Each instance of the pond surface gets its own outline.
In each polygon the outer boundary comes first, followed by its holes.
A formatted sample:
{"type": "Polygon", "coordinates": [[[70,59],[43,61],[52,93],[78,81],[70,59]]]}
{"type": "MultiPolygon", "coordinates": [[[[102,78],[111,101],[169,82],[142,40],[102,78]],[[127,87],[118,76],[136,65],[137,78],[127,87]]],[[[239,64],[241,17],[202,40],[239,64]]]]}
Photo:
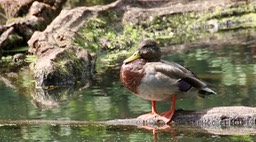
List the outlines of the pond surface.
{"type": "MultiPolygon", "coordinates": [[[[16,88],[6,85],[6,82],[0,80],[0,120],[69,120],[92,121],[100,121],[127,118],[134,118],[140,115],[151,111],[151,103],[134,96],[121,85],[119,79],[119,67],[107,70],[102,76],[98,76],[94,82],[93,80],[92,86],[86,89],[63,89],[56,91],[43,92],[39,89],[32,89],[25,86],[30,86],[32,83],[28,81],[30,76],[28,70],[21,68],[18,72],[23,72],[20,80],[16,80],[16,84],[21,84],[16,88]]],[[[177,62],[191,69],[210,85],[218,94],[208,97],[204,99],[199,97],[185,98],[177,101],[177,108],[187,110],[197,110],[219,106],[248,106],[255,107],[256,103],[256,86],[255,82],[256,78],[256,35],[254,31],[248,31],[242,34],[230,35],[224,38],[218,39],[215,34],[209,39],[181,45],[172,46],[162,44],[162,49],[164,53],[163,58],[167,60],[177,62]]],[[[256,141],[256,136],[251,134],[235,135],[216,134],[209,132],[198,132],[195,130],[173,124],[171,129],[167,131],[156,131],[139,128],[135,126],[116,126],[94,125],[6,125],[0,126],[0,141],[102,141],[118,141],[122,142],[129,141],[180,141],[184,142],[199,141],[225,141],[256,141]]],[[[162,111],[169,109],[170,102],[157,103],[157,110],[162,111]]],[[[1,76],[10,76],[10,72],[8,75],[1,71],[1,76]]],[[[0,68],[6,68],[2,63],[0,68]]],[[[225,127],[220,130],[225,130],[225,127]]]]}

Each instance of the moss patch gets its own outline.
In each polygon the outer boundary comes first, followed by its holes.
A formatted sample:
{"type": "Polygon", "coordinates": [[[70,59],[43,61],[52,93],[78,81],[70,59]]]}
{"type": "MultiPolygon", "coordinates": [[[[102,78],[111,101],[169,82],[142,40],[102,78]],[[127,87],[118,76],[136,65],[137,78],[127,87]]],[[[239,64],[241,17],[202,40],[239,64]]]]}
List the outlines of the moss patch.
{"type": "MultiPolygon", "coordinates": [[[[53,76],[58,77],[58,79],[55,78],[55,80],[59,80],[60,83],[69,84],[73,82],[75,81],[73,80],[80,80],[83,78],[79,78],[77,77],[82,77],[84,73],[82,69],[84,68],[84,62],[79,59],[74,52],[69,49],[68,49],[57,55],[57,56],[53,62],[55,70],[55,72],[52,72],[53,76]],[[55,74],[56,72],[57,74],[57,75],[55,74]]],[[[53,82],[55,82],[54,79],[53,82]]]]}

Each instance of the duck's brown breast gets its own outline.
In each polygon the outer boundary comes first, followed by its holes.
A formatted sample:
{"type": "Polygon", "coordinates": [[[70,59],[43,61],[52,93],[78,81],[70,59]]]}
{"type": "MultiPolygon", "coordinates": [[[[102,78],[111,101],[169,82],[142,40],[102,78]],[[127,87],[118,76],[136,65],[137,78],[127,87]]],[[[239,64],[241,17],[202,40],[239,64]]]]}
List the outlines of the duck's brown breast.
{"type": "Polygon", "coordinates": [[[137,94],[138,92],[138,90],[137,89],[140,84],[140,83],[143,78],[145,74],[144,68],[142,67],[146,64],[145,60],[141,59],[138,59],[132,62],[127,64],[123,64],[120,71],[120,79],[123,85],[128,88],[132,92],[137,94]]]}

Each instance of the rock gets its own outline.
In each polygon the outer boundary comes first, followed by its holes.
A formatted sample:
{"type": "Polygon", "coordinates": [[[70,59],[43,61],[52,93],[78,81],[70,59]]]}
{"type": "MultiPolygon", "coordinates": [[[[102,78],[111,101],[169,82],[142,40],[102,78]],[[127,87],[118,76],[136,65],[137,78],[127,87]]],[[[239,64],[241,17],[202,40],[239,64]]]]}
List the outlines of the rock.
{"type": "Polygon", "coordinates": [[[2,0],[4,1],[0,1],[0,4],[4,10],[5,13],[8,18],[15,17],[19,17],[21,16],[28,11],[28,10],[30,6],[33,2],[35,0],[2,0]]]}
{"type": "Polygon", "coordinates": [[[39,57],[34,66],[34,77],[36,81],[36,85],[39,86],[51,86],[74,85],[78,83],[81,84],[87,84],[91,78],[91,57],[89,53],[85,49],[74,46],[73,47],[63,48],[56,48],[49,50],[41,56],[39,57]]]}
{"type": "Polygon", "coordinates": [[[61,85],[73,85],[78,83],[87,84],[86,82],[92,78],[89,77],[93,76],[95,66],[94,64],[96,59],[91,57],[91,56],[87,50],[77,46],[74,44],[74,40],[79,36],[77,33],[88,21],[98,13],[111,8],[115,7],[120,1],[116,2],[106,6],[87,7],[80,7],[69,10],[63,10],[58,17],[56,17],[52,23],[42,32],[35,32],[31,38],[28,42],[29,46],[29,52],[39,57],[34,66],[34,76],[36,81],[36,85],[40,86],[61,85]]]}
{"type": "Polygon", "coordinates": [[[0,81],[2,81],[6,86],[11,88],[16,89],[16,86],[11,82],[13,81],[11,81],[7,78],[1,75],[0,76],[0,81]]]}
{"type": "MultiPolygon", "coordinates": [[[[59,107],[59,103],[56,98],[53,98],[57,96],[57,94],[49,94],[49,92],[48,91],[41,88],[39,88],[34,90],[34,93],[32,93],[32,101],[35,107],[40,108],[52,109],[55,108],[59,107]]],[[[61,89],[56,89],[60,92],[63,93],[65,92],[61,91],[62,90],[66,91],[67,90],[63,88],[61,89]]]]}
{"type": "Polygon", "coordinates": [[[7,18],[20,17],[22,17],[30,12],[31,12],[31,6],[33,10],[38,11],[38,16],[44,17],[42,14],[42,13],[47,12],[47,9],[44,9],[44,6],[42,7],[38,5],[36,6],[37,8],[36,7],[35,9],[35,5],[40,3],[41,4],[47,5],[47,7],[51,7],[51,11],[48,11],[49,12],[47,13],[51,15],[44,18],[48,18],[51,17],[59,13],[63,5],[66,1],[67,0],[55,0],[57,1],[49,0],[38,0],[40,1],[34,0],[2,0],[1,2],[0,0],[0,4],[4,11],[7,18]]]}
{"type": "Polygon", "coordinates": [[[3,7],[4,10],[6,15],[9,19],[7,20],[6,24],[0,27],[0,32],[1,36],[0,43],[0,48],[6,50],[10,49],[10,47],[15,47],[25,45],[35,31],[40,31],[44,30],[49,23],[55,18],[57,14],[59,14],[61,8],[65,2],[67,0],[60,0],[56,1],[46,0],[42,2],[40,2],[33,0],[15,0],[11,1],[7,0],[9,1],[0,1],[0,7],[3,7]]]}
{"type": "Polygon", "coordinates": [[[76,33],[87,21],[86,18],[88,18],[88,16],[92,16],[92,12],[91,12],[86,8],[75,8],[77,9],[67,10],[63,10],[58,17],[56,17],[52,23],[42,32],[35,32],[31,38],[28,42],[29,46],[29,52],[39,56],[49,50],[51,50],[55,48],[66,48],[67,46],[68,45],[73,44],[75,37],[77,36],[76,33]]]}
{"type": "Polygon", "coordinates": [[[14,63],[18,65],[22,65],[20,64],[24,63],[26,56],[26,55],[22,53],[18,53],[14,55],[13,56],[13,60],[12,58],[13,63],[14,63]]]}
{"type": "Polygon", "coordinates": [[[14,47],[18,44],[24,43],[23,38],[16,33],[15,32],[13,27],[9,27],[11,28],[6,29],[2,34],[0,37],[0,50],[6,50],[12,48],[10,47],[14,47]]]}

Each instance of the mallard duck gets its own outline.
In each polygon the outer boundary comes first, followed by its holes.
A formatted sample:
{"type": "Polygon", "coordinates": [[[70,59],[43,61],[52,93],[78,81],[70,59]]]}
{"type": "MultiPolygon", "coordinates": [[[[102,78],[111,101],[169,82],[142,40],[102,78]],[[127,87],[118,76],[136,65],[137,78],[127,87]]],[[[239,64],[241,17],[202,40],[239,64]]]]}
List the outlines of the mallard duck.
{"type": "Polygon", "coordinates": [[[193,72],[179,64],[174,62],[169,62],[161,59],[161,52],[158,46],[156,41],[152,40],[145,40],[140,43],[138,48],[132,56],[123,61],[120,72],[120,79],[123,85],[137,96],[143,99],[148,100],[152,102],[152,112],[139,116],[138,118],[143,120],[147,120],[156,117],[168,124],[171,121],[175,111],[176,98],[185,96],[190,90],[197,90],[201,97],[204,97],[205,95],[216,94],[213,90],[207,87],[207,84],[200,80],[193,72]],[[165,112],[160,115],[157,113],[156,106],[156,101],[171,101],[172,104],[169,111],[165,112]]]}

